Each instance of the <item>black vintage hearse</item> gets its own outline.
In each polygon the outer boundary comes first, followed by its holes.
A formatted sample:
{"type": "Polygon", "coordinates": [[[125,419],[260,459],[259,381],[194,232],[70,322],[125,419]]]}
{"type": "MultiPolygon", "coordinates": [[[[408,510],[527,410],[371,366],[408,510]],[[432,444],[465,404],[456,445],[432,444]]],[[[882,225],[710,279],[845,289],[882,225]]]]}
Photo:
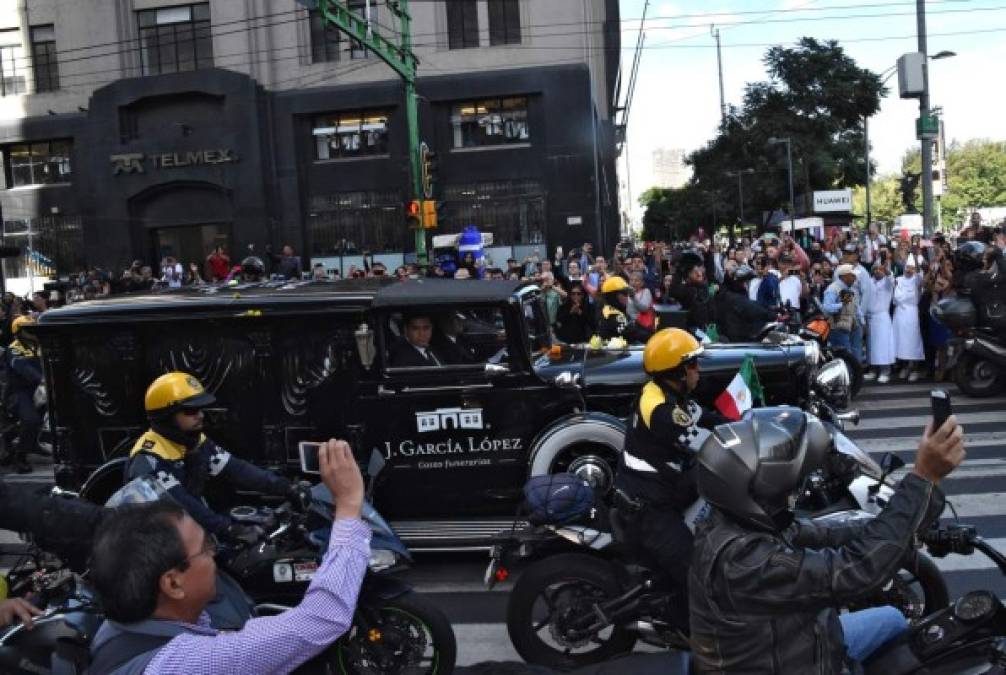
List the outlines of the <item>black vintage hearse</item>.
{"type": "MultiPolygon", "coordinates": [[[[123,459],[146,425],[142,402],[147,385],[162,372],[182,369],[198,377],[217,397],[219,406],[209,412],[208,431],[215,440],[244,458],[285,471],[297,469],[298,442],[335,436],[353,439],[361,458],[376,447],[388,461],[376,494],[377,505],[414,547],[446,546],[491,535],[512,515],[527,474],[570,470],[609,485],[627,414],[644,380],[641,348],[610,351],[578,346],[552,346],[538,287],[518,282],[366,279],[335,282],[274,282],[115,297],[45,312],[38,325],[49,397],[58,484],[101,501],[121,483],[123,459]],[[388,353],[402,337],[404,314],[428,313],[436,323],[448,316],[462,322],[464,342],[475,355],[475,364],[396,368],[389,364],[388,353]]],[[[747,354],[753,354],[770,403],[802,403],[819,357],[815,344],[796,340],[782,344],[716,345],[702,357],[703,381],[700,396],[708,403],[723,390],[747,354]]]]}

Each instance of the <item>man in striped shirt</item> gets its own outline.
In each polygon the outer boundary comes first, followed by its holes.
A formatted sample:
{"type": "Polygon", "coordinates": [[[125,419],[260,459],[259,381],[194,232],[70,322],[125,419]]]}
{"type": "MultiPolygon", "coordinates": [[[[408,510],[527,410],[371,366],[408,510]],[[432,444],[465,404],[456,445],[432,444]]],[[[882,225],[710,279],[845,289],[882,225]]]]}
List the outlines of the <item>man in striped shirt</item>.
{"type": "Polygon", "coordinates": [[[125,509],[104,521],[95,538],[91,573],[107,618],[93,641],[90,672],[105,675],[206,675],[224,673],[286,674],[324,650],[349,629],[370,553],[370,530],[360,519],[364,490],[362,477],[347,442],[330,440],[319,451],[321,479],[335,497],[335,519],[327,552],[300,605],[279,615],[252,619],[239,632],[223,633],[211,628],[205,608],[216,594],[213,539],[175,503],[166,500],[125,509]]]}

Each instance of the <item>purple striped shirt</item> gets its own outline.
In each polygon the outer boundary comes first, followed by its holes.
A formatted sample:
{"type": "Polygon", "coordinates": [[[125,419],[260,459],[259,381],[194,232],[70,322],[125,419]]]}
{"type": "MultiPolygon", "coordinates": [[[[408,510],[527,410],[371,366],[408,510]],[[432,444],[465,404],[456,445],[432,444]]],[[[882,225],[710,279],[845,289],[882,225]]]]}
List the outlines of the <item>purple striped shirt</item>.
{"type": "Polygon", "coordinates": [[[358,519],[338,519],[333,526],[328,550],[300,604],[279,615],[252,619],[238,632],[221,633],[211,627],[206,613],[201,614],[198,625],[187,625],[191,632],[174,637],[145,668],[144,675],[217,675],[228,674],[285,675],[327,648],[350,627],[360,587],[370,556],[370,528],[358,519]]]}

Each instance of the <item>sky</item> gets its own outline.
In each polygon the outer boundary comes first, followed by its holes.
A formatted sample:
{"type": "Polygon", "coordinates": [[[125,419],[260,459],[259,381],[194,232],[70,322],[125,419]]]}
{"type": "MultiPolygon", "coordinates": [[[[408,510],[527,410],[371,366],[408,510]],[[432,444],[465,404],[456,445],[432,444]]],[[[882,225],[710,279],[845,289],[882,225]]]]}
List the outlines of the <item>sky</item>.
{"type": "MultiPolygon", "coordinates": [[[[710,34],[711,22],[720,28],[726,103],[740,105],[746,83],[768,79],[761,59],[769,45],[791,46],[802,36],[837,40],[859,65],[879,73],[894,66],[900,54],[917,50],[915,0],[650,0],[645,27],[645,40],[628,123],[628,152],[618,166],[624,182],[626,157],[635,215],[641,215],[635,201],[640,193],[653,184],[652,151],[657,147],[697,149],[714,137],[720,113],[715,41],[710,34]]],[[[928,54],[951,49],[957,56],[930,62],[931,105],[943,107],[947,142],[979,138],[1006,139],[1006,0],[928,0],[927,9],[928,54]]],[[[899,99],[896,75],[888,81],[889,94],[870,123],[872,158],[880,173],[900,172],[901,159],[908,148],[916,146],[914,126],[918,113],[918,99],[899,99]]],[[[645,0],[621,0],[623,80],[627,83],[645,0]]],[[[767,147],[765,152],[784,152],[784,146],[767,147]]]]}

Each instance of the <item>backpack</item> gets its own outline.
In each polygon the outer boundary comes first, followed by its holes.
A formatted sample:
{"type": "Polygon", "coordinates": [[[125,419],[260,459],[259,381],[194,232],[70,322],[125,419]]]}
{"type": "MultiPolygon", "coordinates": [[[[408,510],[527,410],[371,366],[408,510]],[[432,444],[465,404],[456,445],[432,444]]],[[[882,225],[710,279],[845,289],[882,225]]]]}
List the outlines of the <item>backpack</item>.
{"type": "Polygon", "coordinates": [[[579,477],[569,473],[535,476],[528,480],[524,487],[525,503],[528,510],[529,521],[536,525],[546,524],[559,525],[570,523],[590,513],[595,501],[594,491],[586,481],[579,477]]]}

